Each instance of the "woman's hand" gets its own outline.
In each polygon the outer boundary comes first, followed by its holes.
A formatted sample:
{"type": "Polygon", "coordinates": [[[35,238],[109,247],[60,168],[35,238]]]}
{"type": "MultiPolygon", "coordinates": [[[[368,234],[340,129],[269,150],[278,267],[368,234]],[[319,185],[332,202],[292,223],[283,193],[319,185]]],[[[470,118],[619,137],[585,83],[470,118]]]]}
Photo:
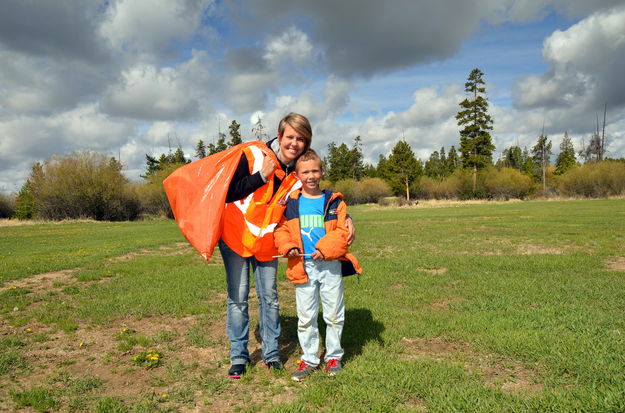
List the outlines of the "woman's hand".
{"type": "Polygon", "coordinates": [[[312,254],[311,252],[311,258],[314,260],[324,260],[325,257],[324,256],[319,250],[315,250],[312,254]]]}
{"type": "Polygon", "coordinates": [[[272,173],[273,173],[277,166],[275,162],[268,156],[263,157],[263,163],[260,171],[266,181],[272,173]]]}
{"type": "Polygon", "coordinates": [[[349,232],[347,242],[348,240],[348,245],[351,245],[355,239],[355,228],[351,217],[348,217],[345,222],[345,225],[349,232]]]}

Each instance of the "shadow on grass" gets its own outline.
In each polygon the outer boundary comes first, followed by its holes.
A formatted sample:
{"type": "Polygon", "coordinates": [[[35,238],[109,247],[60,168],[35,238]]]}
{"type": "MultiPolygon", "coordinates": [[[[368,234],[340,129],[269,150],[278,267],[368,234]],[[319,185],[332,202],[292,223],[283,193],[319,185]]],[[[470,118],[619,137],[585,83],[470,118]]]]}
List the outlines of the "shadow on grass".
{"type": "MultiPolygon", "coordinates": [[[[385,325],[374,319],[370,310],[365,308],[346,309],[345,322],[342,338],[342,346],[344,347],[345,353],[343,360],[347,361],[361,354],[364,346],[371,341],[377,342],[379,346],[384,346],[384,342],[382,337],[382,333],[385,329],[385,325]]],[[[325,331],[325,322],[323,330],[325,331]]]]}
{"type": "MultiPolygon", "coordinates": [[[[281,361],[284,363],[293,355],[296,350],[298,345],[297,328],[297,317],[280,315],[281,323],[281,333],[279,341],[280,355],[281,361]]],[[[252,364],[256,364],[262,361],[261,349],[256,349],[250,356],[252,364]]],[[[253,332],[257,341],[260,343],[261,339],[258,326],[257,325],[253,332]]]]}
{"type": "MultiPolygon", "coordinates": [[[[360,308],[356,309],[347,309],[345,316],[345,326],[342,337],[342,345],[345,351],[343,360],[347,361],[361,354],[363,346],[372,341],[377,342],[380,346],[384,346],[384,342],[382,338],[382,333],[385,329],[384,325],[380,322],[373,319],[372,313],[369,309],[360,308]]],[[[279,344],[280,348],[281,359],[284,363],[291,358],[298,348],[297,326],[298,322],[297,317],[281,315],[281,335],[279,344]]],[[[318,322],[320,337],[320,347],[324,348],[326,325],[320,312],[318,322]]],[[[261,352],[258,348],[250,356],[252,363],[255,364],[261,361],[261,352]]],[[[258,327],[254,331],[256,338],[260,343],[258,327]]]]}

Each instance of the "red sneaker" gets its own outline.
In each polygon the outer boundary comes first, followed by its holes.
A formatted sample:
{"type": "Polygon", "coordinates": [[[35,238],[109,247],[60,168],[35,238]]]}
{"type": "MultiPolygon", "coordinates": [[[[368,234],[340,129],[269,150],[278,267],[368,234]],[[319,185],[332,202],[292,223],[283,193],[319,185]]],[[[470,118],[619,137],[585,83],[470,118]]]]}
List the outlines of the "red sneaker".
{"type": "Polygon", "coordinates": [[[327,361],[325,369],[328,375],[333,376],[341,371],[342,371],[342,367],[341,360],[339,359],[331,359],[327,361]]]}

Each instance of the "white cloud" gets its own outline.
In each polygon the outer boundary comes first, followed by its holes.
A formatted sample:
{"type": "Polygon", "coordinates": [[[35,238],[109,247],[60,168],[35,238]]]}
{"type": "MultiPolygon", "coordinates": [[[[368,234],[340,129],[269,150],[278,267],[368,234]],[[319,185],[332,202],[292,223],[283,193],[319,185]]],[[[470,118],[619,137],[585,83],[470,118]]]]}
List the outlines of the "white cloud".
{"type": "Polygon", "coordinates": [[[11,186],[25,179],[30,170],[30,166],[35,162],[44,160],[53,154],[64,155],[75,151],[90,150],[95,150],[106,154],[115,155],[123,144],[135,132],[132,124],[118,121],[98,112],[96,106],[91,103],[50,117],[36,116],[22,116],[0,121],[0,160],[4,177],[0,181],[0,186],[11,186]]]}
{"type": "Polygon", "coordinates": [[[301,66],[309,62],[312,56],[313,51],[313,47],[307,35],[292,25],[280,35],[269,39],[266,44],[264,57],[269,61],[271,65],[279,70],[281,68],[284,70],[292,70],[292,65],[301,66]]]}
{"type": "Polygon", "coordinates": [[[108,6],[105,18],[100,27],[100,34],[108,40],[110,44],[115,50],[132,54],[139,54],[142,58],[151,60],[155,58],[174,57],[179,51],[179,45],[187,41],[193,36],[199,32],[202,16],[213,4],[213,0],[117,0],[108,6]]]}
{"type": "Polygon", "coordinates": [[[440,89],[435,86],[418,90],[414,92],[413,96],[414,102],[407,110],[396,116],[389,116],[386,120],[387,124],[395,123],[404,128],[411,127],[426,127],[443,121],[451,116],[455,116],[459,108],[458,103],[464,98],[464,94],[460,92],[459,85],[447,85],[440,89]],[[438,94],[440,90],[443,94],[438,94]]]}
{"type": "Polygon", "coordinates": [[[608,12],[599,12],[583,20],[564,31],[556,31],[544,41],[543,56],[550,66],[549,71],[541,76],[531,76],[518,83],[515,90],[516,102],[520,107],[560,107],[570,110],[578,115],[585,111],[594,111],[605,103],[611,108],[625,106],[625,78],[622,74],[625,63],[625,6],[608,12]]]}
{"type": "Polygon", "coordinates": [[[187,118],[193,116],[197,108],[195,89],[178,71],[172,68],[166,68],[158,69],[151,65],[139,65],[123,72],[118,83],[110,87],[103,100],[103,109],[112,115],[143,119],[166,119],[187,118]]]}

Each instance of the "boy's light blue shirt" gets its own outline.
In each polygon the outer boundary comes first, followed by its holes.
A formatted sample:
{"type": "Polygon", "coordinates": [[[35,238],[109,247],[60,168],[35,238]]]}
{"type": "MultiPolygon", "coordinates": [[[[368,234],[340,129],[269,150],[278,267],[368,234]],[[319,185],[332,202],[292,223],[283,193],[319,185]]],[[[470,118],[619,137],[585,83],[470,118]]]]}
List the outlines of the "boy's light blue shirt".
{"type": "Polygon", "coordinates": [[[305,259],[311,259],[309,255],[316,250],[315,245],[319,239],[325,236],[324,215],[325,193],[316,198],[308,198],[302,195],[299,199],[299,211],[300,231],[304,249],[305,259]]]}

